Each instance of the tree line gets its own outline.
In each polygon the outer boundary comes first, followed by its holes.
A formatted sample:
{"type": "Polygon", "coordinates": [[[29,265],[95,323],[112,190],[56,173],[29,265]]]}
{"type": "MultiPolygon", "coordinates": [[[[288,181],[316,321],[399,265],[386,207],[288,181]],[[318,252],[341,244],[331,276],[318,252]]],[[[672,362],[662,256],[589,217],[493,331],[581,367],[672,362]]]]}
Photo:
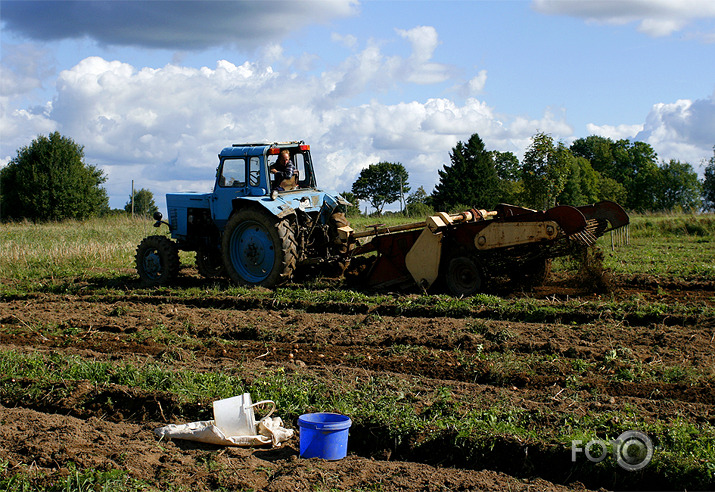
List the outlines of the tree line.
{"type": "Polygon", "coordinates": [[[411,216],[427,215],[433,211],[453,211],[472,208],[493,209],[499,202],[539,209],[544,209],[560,204],[579,206],[606,200],[615,201],[629,210],[639,212],[681,209],[686,211],[715,210],[715,145],[702,181],[689,163],[676,160],[658,163],[657,154],[648,143],[623,139],[617,141],[596,135],[575,140],[570,146],[556,141],[548,134],[539,132],[533,136],[521,162],[513,153],[487,149],[476,132],[465,142],[458,142],[449,154],[450,164],[445,164],[438,172],[438,181],[430,195],[421,187],[411,194],[406,170],[401,163],[380,162],[363,169],[349,192],[344,193],[347,199],[368,201],[379,216],[386,205],[404,199],[401,208],[411,216]]]}
{"type": "MultiPolygon", "coordinates": [[[[92,217],[122,213],[122,211],[110,209],[106,190],[101,186],[107,179],[102,170],[84,161],[84,147],[55,131],[48,136],[39,136],[29,145],[18,150],[16,155],[0,172],[0,217],[3,221],[14,220],[47,221],[70,219],[83,220],[92,217]]],[[[151,191],[143,188],[132,192],[123,212],[140,216],[151,216],[157,209],[151,191]]]]}
{"type": "MultiPolygon", "coordinates": [[[[487,149],[476,132],[465,142],[458,142],[449,154],[450,164],[445,164],[438,172],[438,181],[429,195],[422,186],[410,194],[409,175],[402,163],[379,162],[363,169],[350,190],[342,193],[350,202],[367,201],[380,215],[386,205],[400,201],[402,210],[415,217],[428,215],[434,211],[451,211],[473,208],[493,209],[499,202],[541,209],[557,204],[582,205],[610,199],[633,211],[682,210],[715,210],[715,145],[702,181],[689,163],[676,160],[658,163],[657,154],[648,143],[624,139],[615,141],[605,137],[593,136],[577,139],[569,147],[544,133],[535,134],[521,161],[512,153],[487,149]]],[[[0,172],[0,219],[5,220],[26,220],[38,221],[86,218],[121,212],[109,209],[107,191],[101,186],[107,179],[102,170],[84,161],[84,147],[55,131],[48,136],[39,136],[29,145],[18,150],[16,155],[0,172]]],[[[124,212],[150,217],[157,209],[151,191],[142,188],[133,192],[124,208],[124,212]]]]}

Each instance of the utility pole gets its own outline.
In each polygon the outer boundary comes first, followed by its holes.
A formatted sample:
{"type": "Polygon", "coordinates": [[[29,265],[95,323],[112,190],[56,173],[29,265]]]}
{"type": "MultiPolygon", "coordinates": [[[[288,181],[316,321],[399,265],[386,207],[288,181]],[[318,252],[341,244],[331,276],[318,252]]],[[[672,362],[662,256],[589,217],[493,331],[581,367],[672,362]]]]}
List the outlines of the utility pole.
{"type": "Polygon", "coordinates": [[[399,177],[400,179],[400,197],[401,207],[401,211],[404,215],[404,194],[403,190],[404,190],[402,177],[400,173],[399,177]]]}
{"type": "Polygon", "coordinates": [[[134,194],[135,196],[134,189],[134,180],[132,180],[131,185],[131,215],[133,219],[134,217],[134,194]]]}

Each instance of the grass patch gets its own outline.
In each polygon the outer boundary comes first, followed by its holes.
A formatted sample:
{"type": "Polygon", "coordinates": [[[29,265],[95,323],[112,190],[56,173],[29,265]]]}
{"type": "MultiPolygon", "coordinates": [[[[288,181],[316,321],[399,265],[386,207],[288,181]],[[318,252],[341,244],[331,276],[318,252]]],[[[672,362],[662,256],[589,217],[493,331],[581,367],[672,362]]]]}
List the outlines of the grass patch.
{"type": "MultiPolygon", "coordinates": [[[[0,224],[0,278],[13,281],[3,283],[0,293],[51,291],[67,292],[77,280],[111,280],[125,283],[129,279],[135,279],[134,256],[137,245],[145,236],[158,233],[149,220],[119,216],[87,220],[37,224],[27,222],[0,224]],[[69,283],[62,279],[72,279],[69,283]]],[[[609,235],[601,238],[598,243],[605,254],[605,266],[615,273],[667,276],[677,279],[711,279],[715,277],[715,251],[708,247],[715,236],[715,215],[682,215],[653,215],[633,216],[630,228],[630,245],[611,251],[609,235]]],[[[379,219],[389,226],[413,221],[407,218],[394,216],[379,219]]],[[[360,218],[353,221],[357,231],[375,222],[376,218],[360,218]]],[[[181,252],[181,264],[190,265],[194,262],[193,253],[181,252]]],[[[348,291],[344,295],[344,302],[348,302],[358,294],[348,291]]],[[[554,270],[562,268],[556,263],[554,270]]]]}
{"type": "Polygon", "coordinates": [[[67,470],[66,476],[62,477],[59,473],[50,475],[34,472],[20,472],[12,474],[2,469],[2,463],[0,463],[0,490],[11,492],[27,492],[40,490],[48,492],[123,492],[157,490],[142,481],[131,478],[125,470],[113,469],[107,470],[85,469],[78,469],[73,462],[68,462],[66,466],[67,470]]]}
{"type": "Polygon", "coordinates": [[[0,397],[17,401],[39,401],[43,399],[60,399],[65,397],[82,381],[87,381],[96,387],[115,385],[125,386],[151,392],[165,392],[178,396],[181,401],[190,402],[197,402],[227,397],[242,393],[241,382],[231,375],[219,372],[199,372],[168,369],[160,363],[150,363],[134,364],[129,362],[115,363],[107,361],[87,360],[77,356],[58,354],[24,353],[11,350],[0,352],[0,383],[0,397]]]}
{"type": "MultiPolygon", "coordinates": [[[[78,387],[89,383],[96,393],[117,386],[152,394],[163,393],[184,403],[173,416],[191,421],[210,417],[210,401],[250,391],[254,399],[274,399],[290,426],[302,412],[333,411],[350,415],[355,424],[355,448],[368,455],[378,444],[410,457],[433,456],[449,449],[448,463],[509,471],[504,463],[526,464],[541,455],[568,459],[571,440],[610,439],[633,427],[648,433],[657,448],[648,472],[686,488],[706,488],[714,479],[715,433],[709,420],[689,421],[675,414],[667,418],[638,417],[627,410],[611,411],[593,410],[599,396],[589,385],[589,375],[598,371],[601,385],[653,383],[684,385],[712,384],[715,376],[712,368],[641,361],[628,347],[616,346],[585,361],[557,348],[523,354],[517,330],[503,327],[498,320],[576,325],[597,321],[619,326],[675,323],[692,326],[710,322],[715,316],[712,302],[669,303],[645,301],[644,297],[559,300],[528,298],[509,299],[484,294],[462,299],[444,295],[398,295],[355,292],[322,280],[270,290],[230,286],[225,283],[194,283],[157,289],[140,289],[133,273],[134,250],[143,236],[156,233],[148,221],[117,218],[53,224],[3,224],[0,245],[1,296],[21,298],[44,292],[80,294],[84,300],[182,303],[226,309],[254,308],[366,314],[360,326],[380,323],[383,316],[414,316],[466,318],[465,329],[476,342],[471,352],[455,351],[461,369],[479,382],[494,385],[497,393],[528,377],[552,378],[574,400],[574,407],[588,409],[580,414],[532,407],[513,399],[498,403],[459,393],[456,385],[430,389],[417,375],[409,379],[349,372],[350,378],[317,370],[303,371],[273,365],[256,370],[228,364],[215,371],[177,370],[170,354],[155,362],[91,360],[69,355],[0,350],[0,398],[3,402],[48,407],[61,401],[79,408],[86,402],[78,387]],[[527,461],[525,449],[532,450],[527,461]]],[[[609,237],[600,239],[607,267],[618,274],[660,276],[676,280],[712,280],[715,276],[713,216],[646,216],[633,218],[630,245],[611,251],[609,237]]],[[[129,481],[121,471],[106,475],[95,470],[72,470],[71,477],[42,482],[51,490],[137,490],[144,485],[129,481]]],[[[191,326],[172,328],[157,323],[127,335],[127,340],[140,343],[150,341],[198,352],[202,345],[235,342],[220,338],[193,338],[191,326]]],[[[68,323],[41,324],[9,317],[2,320],[4,332],[72,340],[84,331],[68,323]]],[[[383,349],[387,355],[438,360],[443,353],[417,345],[394,345],[383,349]]],[[[602,464],[574,463],[574,477],[611,477],[619,471],[610,459],[602,464]]],[[[0,490],[32,490],[37,483],[19,474],[8,476],[7,464],[0,463],[0,490]]],[[[241,328],[254,339],[277,335],[264,335],[258,325],[241,328]]],[[[116,306],[107,314],[118,318],[128,314],[127,308],[116,306]]],[[[186,265],[191,255],[181,255],[186,265]]],[[[595,486],[611,483],[601,479],[595,486]]]]}
{"type": "MultiPolygon", "coordinates": [[[[191,403],[204,404],[186,408],[209,408],[208,402],[248,391],[256,399],[274,399],[286,422],[294,422],[300,414],[313,411],[332,411],[350,415],[357,429],[372,429],[369,433],[354,438],[357,449],[371,449],[377,439],[401,453],[412,456],[428,451],[433,454],[436,449],[449,449],[453,463],[463,465],[489,459],[490,453],[505,455],[522,463],[524,446],[529,446],[546,453],[564,454],[572,440],[612,439],[628,429],[638,429],[648,434],[657,447],[650,470],[677,477],[690,487],[702,486],[712,479],[715,429],[709,422],[691,423],[675,415],[671,418],[645,421],[627,410],[601,412],[579,416],[552,411],[545,407],[529,410],[510,400],[499,403],[480,401],[479,395],[454,393],[450,387],[437,387],[428,394],[417,379],[414,383],[392,376],[356,376],[352,379],[291,371],[279,366],[248,370],[240,366],[224,368],[223,372],[201,372],[175,369],[160,363],[144,363],[89,361],[73,356],[51,355],[5,351],[0,353],[0,395],[3,401],[49,401],[62,398],[82,380],[100,388],[116,384],[154,392],[167,392],[191,403]],[[61,386],[65,391],[50,391],[61,386]]],[[[494,377],[508,377],[510,372],[522,373],[531,366],[551,364],[555,375],[568,366],[552,356],[536,356],[526,362],[512,355],[493,373],[494,377]]],[[[615,463],[601,465],[609,473],[618,472],[615,463]]],[[[197,420],[207,415],[184,415],[187,420],[197,420]]],[[[492,362],[504,359],[504,354],[493,354],[492,362]]],[[[588,368],[577,364],[580,372],[588,368]]],[[[625,356],[616,352],[613,358],[625,356]]]]}
{"type": "Polygon", "coordinates": [[[150,221],[120,217],[113,217],[83,221],[67,221],[52,223],[33,224],[28,222],[3,224],[0,245],[0,278],[28,279],[51,278],[70,276],[85,278],[97,275],[115,274],[120,271],[133,267],[133,256],[139,241],[151,228],[150,221]]]}

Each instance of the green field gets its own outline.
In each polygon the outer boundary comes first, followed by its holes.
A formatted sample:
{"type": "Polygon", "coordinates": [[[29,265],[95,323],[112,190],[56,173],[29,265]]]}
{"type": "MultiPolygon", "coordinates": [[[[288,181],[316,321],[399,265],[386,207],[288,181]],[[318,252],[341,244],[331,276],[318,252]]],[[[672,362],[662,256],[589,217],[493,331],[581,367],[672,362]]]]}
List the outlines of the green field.
{"type": "MultiPolygon", "coordinates": [[[[117,217],[81,222],[71,221],[47,224],[13,223],[0,225],[0,278],[12,280],[10,289],[61,287],[69,279],[122,279],[133,273],[135,249],[144,236],[160,233],[168,234],[165,227],[155,229],[151,220],[117,217]]],[[[687,280],[715,279],[715,216],[710,215],[650,215],[633,217],[629,230],[630,245],[611,249],[611,238],[608,234],[599,240],[599,247],[605,252],[605,266],[618,274],[649,275],[687,280]]],[[[415,220],[396,216],[378,218],[370,217],[352,218],[352,226],[358,231],[367,230],[369,225],[380,224],[395,225],[415,220]]],[[[193,265],[193,253],[182,252],[182,265],[193,265]]]]}
{"type": "MultiPolygon", "coordinates": [[[[455,482],[458,470],[469,470],[473,478],[484,468],[505,474],[499,488],[525,488],[526,481],[537,478],[558,486],[637,490],[665,488],[709,489],[715,482],[715,423],[713,419],[715,376],[715,215],[645,215],[632,217],[628,244],[612,248],[610,235],[598,240],[613,281],[609,291],[594,293],[572,287],[566,277],[577,274],[569,261],[560,261],[554,268],[558,282],[540,291],[477,295],[461,299],[439,294],[368,292],[348,289],[340,280],[320,278],[271,290],[246,288],[200,278],[193,268],[193,253],[182,253],[183,277],[174,287],[142,288],[134,270],[134,250],[144,236],[157,233],[150,221],[119,218],[49,224],[3,224],[0,228],[0,423],[26,430],[52,419],[75,419],[56,425],[77,426],[77,442],[68,441],[65,454],[46,441],[32,448],[16,444],[13,437],[0,435],[0,490],[255,490],[282,473],[324,477],[308,490],[393,490],[386,481],[380,488],[323,463],[278,458],[253,467],[242,452],[156,443],[148,429],[164,421],[184,422],[208,418],[211,401],[245,391],[275,401],[289,427],[303,411],[336,411],[352,416],[351,461],[356,468],[374,467],[376,473],[417,478],[427,465],[443,487],[487,488],[487,482],[455,482]],[[612,461],[571,463],[571,441],[609,440],[634,427],[648,434],[656,446],[652,461],[642,472],[624,472],[612,461]],[[100,425],[116,425],[127,454],[91,446],[100,425]],[[158,452],[164,463],[141,471],[141,463],[158,452]],[[249,463],[235,473],[228,473],[238,463],[249,463]]],[[[398,223],[402,218],[351,220],[357,231],[377,222],[398,223]]]]}

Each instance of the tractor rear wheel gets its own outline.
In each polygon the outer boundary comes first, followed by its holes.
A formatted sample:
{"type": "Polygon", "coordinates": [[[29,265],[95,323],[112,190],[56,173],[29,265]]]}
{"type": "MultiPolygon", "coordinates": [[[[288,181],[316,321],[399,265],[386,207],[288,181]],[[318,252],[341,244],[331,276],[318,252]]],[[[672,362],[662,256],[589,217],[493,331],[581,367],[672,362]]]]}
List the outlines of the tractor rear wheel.
{"type": "Polygon", "coordinates": [[[445,278],[446,285],[450,293],[455,296],[468,296],[473,295],[480,291],[484,286],[485,282],[485,277],[483,271],[473,259],[466,257],[456,257],[449,262],[445,278]]]}
{"type": "Polygon", "coordinates": [[[223,259],[226,272],[233,282],[242,285],[253,285],[271,288],[289,280],[295,268],[297,259],[297,247],[293,229],[287,219],[279,220],[265,212],[252,208],[244,208],[235,213],[229,220],[224,232],[222,242],[223,259]]]}
{"type": "Polygon", "coordinates": [[[178,249],[175,243],[165,236],[154,235],[146,238],[140,243],[137,249],[135,258],[137,271],[142,281],[149,286],[153,286],[166,285],[170,283],[177,277],[180,265],[178,249]]]}

